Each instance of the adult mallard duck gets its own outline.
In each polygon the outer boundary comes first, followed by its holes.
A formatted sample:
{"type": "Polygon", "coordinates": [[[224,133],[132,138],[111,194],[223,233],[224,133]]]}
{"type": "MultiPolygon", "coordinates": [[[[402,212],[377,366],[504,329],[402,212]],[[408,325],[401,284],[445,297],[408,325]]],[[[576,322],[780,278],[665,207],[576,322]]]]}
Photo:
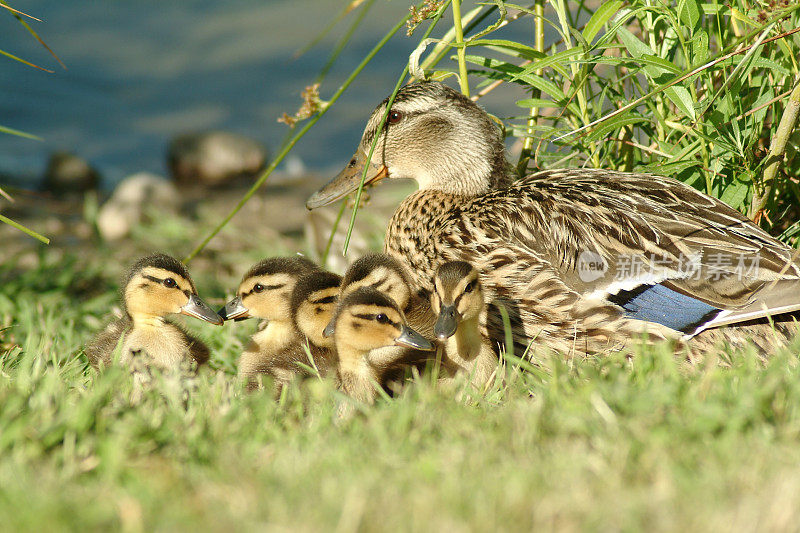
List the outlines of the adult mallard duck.
{"type": "Polygon", "coordinates": [[[389,99],[372,112],[357,152],[343,171],[306,202],[309,209],[328,204],[356,189],[367,164],[366,185],[384,178],[415,178],[420,188],[403,201],[388,225],[384,250],[407,264],[416,285],[427,295],[433,291],[433,272],[446,261],[467,261],[479,270],[489,308],[488,327],[494,340],[503,342],[502,305],[508,313],[516,345],[521,348],[532,342],[570,353],[593,353],[619,347],[632,337],[670,337],[687,339],[707,329],[794,312],[800,309],[800,267],[793,249],[782,244],[737,211],[675,179],[654,175],[588,169],[544,170],[512,182],[512,169],[505,159],[504,136],[488,114],[463,95],[440,83],[426,82],[406,86],[398,92],[382,130],[377,130],[389,99]],[[373,159],[367,163],[367,155],[375,136],[379,136],[373,159]]]}
{"type": "Polygon", "coordinates": [[[176,259],[165,254],[154,254],[142,258],[131,267],[123,283],[122,296],[124,312],[122,317],[112,322],[86,346],[85,352],[92,367],[107,366],[112,363],[115,352],[119,346],[119,363],[128,366],[135,366],[134,361],[165,370],[174,370],[185,364],[203,365],[209,358],[209,349],[205,344],[166,318],[169,314],[185,314],[218,325],[222,325],[222,319],[199,298],[193,282],[185,266],[176,259]]]}

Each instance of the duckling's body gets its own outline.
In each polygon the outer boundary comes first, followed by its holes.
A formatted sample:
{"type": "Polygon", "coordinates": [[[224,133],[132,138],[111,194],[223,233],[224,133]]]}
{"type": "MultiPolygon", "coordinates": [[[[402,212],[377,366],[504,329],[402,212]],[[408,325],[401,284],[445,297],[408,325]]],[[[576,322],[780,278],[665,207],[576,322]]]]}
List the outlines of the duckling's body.
{"type": "MultiPolygon", "coordinates": [[[[505,306],[510,318],[516,347],[520,351],[531,341],[570,354],[596,353],[618,348],[645,332],[651,338],[688,339],[708,329],[752,321],[800,310],[800,265],[793,249],[779,242],[737,211],[675,179],[652,175],[586,169],[546,170],[512,182],[510,165],[505,161],[503,136],[489,116],[466,97],[439,82],[409,84],[396,95],[383,130],[377,130],[389,101],[379,104],[370,119],[357,152],[346,169],[307,202],[309,209],[325,204],[355,189],[367,164],[367,185],[385,177],[415,179],[421,188],[403,201],[388,225],[384,250],[408,266],[415,286],[430,296],[434,271],[446,261],[465,261],[479,269],[487,303],[505,306]],[[377,135],[376,157],[369,164],[366,159],[377,135]]],[[[503,342],[503,319],[497,305],[490,306],[487,325],[493,339],[503,342]]]]}
{"type": "Polygon", "coordinates": [[[208,361],[210,351],[204,343],[167,319],[165,315],[183,313],[216,324],[221,324],[223,320],[198,297],[193,283],[185,266],[172,257],[160,253],[142,258],[132,266],[125,280],[123,292],[124,315],[111,323],[84,349],[90,363],[95,367],[111,365],[118,346],[120,346],[119,363],[129,367],[136,357],[146,365],[166,370],[175,369],[187,364],[203,365],[208,361]]]}
{"type": "Polygon", "coordinates": [[[249,391],[260,387],[258,376],[264,374],[274,377],[277,395],[283,386],[292,380],[300,370],[295,361],[306,360],[300,347],[301,336],[294,324],[291,312],[291,298],[298,280],[306,274],[319,271],[319,267],[307,259],[300,256],[268,258],[254,265],[244,276],[237,290],[237,296],[226,305],[221,314],[224,319],[240,319],[255,317],[266,321],[266,326],[255,333],[239,358],[238,373],[249,391]]]}
{"type": "Polygon", "coordinates": [[[387,352],[379,349],[389,346],[401,346],[429,351],[433,349],[433,345],[407,325],[403,312],[391,298],[371,287],[362,287],[346,295],[339,303],[333,319],[334,325],[334,337],[338,358],[338,374],[342,391],[357,400],[368,403],[374,402],[377,392],[376,387],[384,382],[388,371],[398,363],[393,357],[399,352],[387,352]]]}
{"type": "Polygon", "coordinates": [[[494,350],[486,328],[486,307],[478,273],[470,264],[463,262],[449,262],[442,265],[436,272],[432,302],[433,310],[439,315],[434,330],[436,336],[444,345],[443,367],[445,371],[465,373],[470,379],[471,383],[478,387],[484,387],[496,372],[498,365],[498,357],[494,350]]]}
{"type": "Polygon", "coordinates": [[[299,279],[292,295],[291,304],[292,320],[301,337],[299,361],[303,364],[316,369],[321,377],[336,375],[337,359],[334,338],[324,336],[324,330],[331,321],[337,305],[339,289],[342,277],[336,274],[322,271],[308,274],[299,279]],[[308,352],[312,357],[312,361],[308,360],[308,352]]]}

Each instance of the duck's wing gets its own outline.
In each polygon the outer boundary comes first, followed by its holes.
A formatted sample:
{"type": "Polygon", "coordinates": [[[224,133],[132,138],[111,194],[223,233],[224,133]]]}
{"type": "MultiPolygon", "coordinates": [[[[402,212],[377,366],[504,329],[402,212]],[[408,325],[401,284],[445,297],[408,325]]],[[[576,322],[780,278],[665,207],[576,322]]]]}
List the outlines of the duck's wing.
{"type": "Polygon", "coordinates": [[[102,365],[107,367],[112,363],[114,351],[123,335],[131,329],[132,325],[130,321],[126,316],[115,320],[110,323],[91,340],[86,346],[84,351],[90,364],[93,368],[97,369],[102,365]]]}
{"type": "Polygon", "coordinates": [[[664,339],[676,339],[681,337],[660,325],[628,318],[621,307],[604,299],[588,298],[571,289],[559,277],[557,271],[533,251],[525,247],[498,240],[489,239],[463,247],[447,247],[440,252],[451,260],[466,260],[479,270],[489,306],[487,317],[487,331],[495,346],[504,346],[507,353],[510,348],[507,337],[507,331],[513,335],[514,354],[521,356],[532,342],[534,348],[542,347],[566,354],[602,353],[621,349],[631,338],[664,339]]]}
{"type": "Polygon", "coordinates": [[[659,176],[580,169],[542,172],[515,183],[512,187],[489,194],[481,205],[466,205],[461,218],[474,219],[476,210],[492,214],[491,221],[482,221],[476,232],[486,234],[505,233],[507,241],[514,241],[544,259],[568,288],[586,297],[604,299],[624,308],[628,317],[660,323],[689,334],[711,327],[800,309],[800,263],[797,259],[798,251],[780,243],[736,210],[676,180],[659,176]]]}

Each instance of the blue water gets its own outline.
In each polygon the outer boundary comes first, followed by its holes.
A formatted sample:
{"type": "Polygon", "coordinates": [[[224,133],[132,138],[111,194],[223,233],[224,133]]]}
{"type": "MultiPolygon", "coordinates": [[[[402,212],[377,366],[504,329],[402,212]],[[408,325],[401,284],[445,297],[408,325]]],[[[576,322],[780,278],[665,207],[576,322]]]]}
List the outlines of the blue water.
{"type": "MultiPolygon", "coordinates": [[[[251,136],[275,151],[289,129],[275,120],[285,111],[293,114],[300,104],[300,91],[316,77],[338,39],[353,18],[346,18],[321,44],[297,60],[292,57],[338,14],[345,1],[278,0],[213,2],[208,0],[153,1],[32,0],[10,4],[44,20],[30,23],[69,68],[65,70],[8,14],[0,11],[0,48],[55,71],[51,75],[0,57],[0,125],[29,132],[46,139],[40,142],[0,134],[0,175],[11,175],[31,188],[37,184],[49,154],[56,150],[70,150],[90,160],[102,173],[107,187],[134,172],[144,170],[166,174],[164,151],[173,135],[189,131],[220,128],[251,136]]],[[[309,168],[327,172],[340,166],[352,155],[365,120],[374,106],[389,93],[419,36],[408,38],[402,30],[365,70],[339,102],[298,145],[293,153],[309,168]]],[[[378,0],[320,89],[323,98],[329,97],[378,39],[407,12],[410,2],[378,0]]]]}

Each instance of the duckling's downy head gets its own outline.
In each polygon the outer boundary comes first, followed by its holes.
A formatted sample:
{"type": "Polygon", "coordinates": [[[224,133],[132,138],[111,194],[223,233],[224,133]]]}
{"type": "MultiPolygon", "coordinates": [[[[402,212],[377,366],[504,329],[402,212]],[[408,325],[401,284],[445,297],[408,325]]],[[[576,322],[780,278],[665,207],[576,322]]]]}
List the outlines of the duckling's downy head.
{"type": "Polygon", "coordinates": [[[124,285],[123,298],[125,309],[134,322],[158,319],[169,314],[184,314],[219,325],[222,321],[221,317],[199,298],[192,280],[185,266],[175,258],[164,254],[154,254],[138,260],[128,272],[124,285]]]}
{"type": "Polygon", "coordinates": [[[362,287],[371,287],[388,296],[402,309],[406,309],[411,297],[411,293],[409,277],[405,266],[388,254],[376,253],[366,255],[353,262],[343,276],[341,284],[341,293],[342,297],[362,287]]]}
{"type": "Polygon", "coordinates": [[[337,303],[341,276],[330,272],[320,271],[309,273],[299,278],[292,294],[291,303],[291,310],[292,318],[298,329],[311,343],[320,347],[331,348],[335,345],[333,338],[324,336],[323,331],[330,322],[335,311],[337,303]]]}
{"type": "Polygon", "coordinates": [[[507,168],[502,131],[489,115],[468,98],[451,88],[438,82],[422,82],[404,86],[397,94],[382,130],[378,133],[378,126],[386,110],[388,98],[375,109],[369,119],[357,151],[345,169],[307,201],[307,208],[313,209],[333,202],[358,188],[370,149],[376,135],[380,135],[367,172],[365,184],[373,183],[383,178],[411,178],[417,181],[420,189],[432,189],[454,194],[473,196],[488,191],[495,183],[506,180],[507,168]]]}
{"type": "Polygon", "coordinates": [[[391,298],[370,287],[362,287],[350,293],[340,301],[333,319],[335,341],[341,364],[344,368],[355,364],[370,351],[382,347],[396,345],[432,351],[434,345],[408,326],[402,311],[391,298]]]}
{"type": "Polygon", "coordinates": [[[252,266],[244,276],[237,290],[237,296],[229,302],[219,313],[224,320],[235,319],[242,319],[252,317],[277,321],[291,321],[290,299],[297,280],[306,273],[318,270],[318,266],[304,257],[303,256],[285,257],[268,258],[252,266]]]}
{"type": "Polygon", "coordinates": [[[434,283],[434,291],[431,298],[431,305],[438,318],[434,328],[434,333],[438,339],[443,340],[451,336],[456,332],[459,322],[463,320],[470,320],[478,316],[484,306],[484,297],[478,271],[468,263],[461,261],[451,261],[440,266],[435,274],[434,283]]]}

